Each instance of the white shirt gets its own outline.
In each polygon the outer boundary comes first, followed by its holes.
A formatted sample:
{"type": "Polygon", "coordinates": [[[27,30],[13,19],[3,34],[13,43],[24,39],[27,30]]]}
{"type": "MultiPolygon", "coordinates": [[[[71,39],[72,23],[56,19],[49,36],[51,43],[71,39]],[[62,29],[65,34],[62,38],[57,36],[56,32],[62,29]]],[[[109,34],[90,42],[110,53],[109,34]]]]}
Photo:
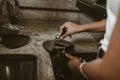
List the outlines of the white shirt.
{"type": "Polygon", "coordinates": [[[107,18],[106,31],[105,36],[104,34],[104,38],[105,39],[101,40],[101,45],[102,49],[106,52],[108,48],[111,36],[116,23],[120,9],[120,0],[107,0],[107,18]]]}

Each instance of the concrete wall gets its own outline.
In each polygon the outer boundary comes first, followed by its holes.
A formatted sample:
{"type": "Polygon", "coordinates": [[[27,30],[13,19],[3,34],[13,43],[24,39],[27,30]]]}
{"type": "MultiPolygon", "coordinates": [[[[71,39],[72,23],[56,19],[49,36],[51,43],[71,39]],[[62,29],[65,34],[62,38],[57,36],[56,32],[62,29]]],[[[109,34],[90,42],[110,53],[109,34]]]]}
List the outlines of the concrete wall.
{"type": "MultiPolygon", "coordinates": [[[[78,13],[76,12],[69,12],[55,11],[40,10],[21,10],[23,14],[24,15],[20,18],[29,19],[35,19],[50,20],[71,20],[75,21],[78,20],[78,13]]],[[[33,7],[44,8],[49,8],[60,9],[64,9],[77,10],[76,5],[76,0],[19,0],[21,6],[33,7]]]]}
{"type": "Polygon", "coordinates": [[[19,0],[21,6],[27,6],[32,7],[36,7],[49,8],[55,8],[58,9],[56,8],[63,9],[72,9],[73,10],[78,8],[75,7],[76,1],[77,0],[19,0]]]}

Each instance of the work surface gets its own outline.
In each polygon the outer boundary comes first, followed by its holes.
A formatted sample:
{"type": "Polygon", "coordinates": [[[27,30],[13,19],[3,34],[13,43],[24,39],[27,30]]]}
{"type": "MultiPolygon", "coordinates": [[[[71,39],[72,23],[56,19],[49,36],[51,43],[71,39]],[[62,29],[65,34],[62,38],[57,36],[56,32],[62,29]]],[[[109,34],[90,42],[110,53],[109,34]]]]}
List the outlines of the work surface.
{"type": "MultiPolygon", "coordinates": [[[[39,66],[39,80],[55,80],[52,67],[50,57],[48,52],[46,52],[42,45],[43,42],[47,40],[50,40],[55,38],[56,37],[54,36],[59,34],[59,29],[60,25],[61,25],[65,22],[57,21],[48,21],[32,20],[24,20],[20,21],[18,25],[21,26],[21,30],[20,34],[28,35],[32,38],[31,39],[30,43],[23,47],[22,47],[15,49],[8,49],[6,48],[2,45],[0,45],[0,54],[32,54],[38,56],[39,66]]],[[[81,52],[96,52],[97,50],[97,46],[96,42],[91,34],[90,34],[86,32],[82,33],[79,33],[72,36],[72,38],[67,38],[65,39],[73,43],[76,47],[76,49],[80,51],[81,52]]]]}

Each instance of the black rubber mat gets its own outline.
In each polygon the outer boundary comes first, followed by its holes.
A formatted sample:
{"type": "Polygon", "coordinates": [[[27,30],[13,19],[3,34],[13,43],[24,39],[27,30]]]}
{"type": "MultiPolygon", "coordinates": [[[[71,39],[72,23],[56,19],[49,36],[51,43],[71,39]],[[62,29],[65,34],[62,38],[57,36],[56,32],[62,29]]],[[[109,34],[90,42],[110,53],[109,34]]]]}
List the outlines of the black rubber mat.
{"type": "Polygon", "coordinates": [[[1,38],[1,44],[8,48],[12,49],[17,48],[24,46],[30,42],[30,37],[26,35],[12,34],[8,34],[6,35],[2,35],[1,38]]]}

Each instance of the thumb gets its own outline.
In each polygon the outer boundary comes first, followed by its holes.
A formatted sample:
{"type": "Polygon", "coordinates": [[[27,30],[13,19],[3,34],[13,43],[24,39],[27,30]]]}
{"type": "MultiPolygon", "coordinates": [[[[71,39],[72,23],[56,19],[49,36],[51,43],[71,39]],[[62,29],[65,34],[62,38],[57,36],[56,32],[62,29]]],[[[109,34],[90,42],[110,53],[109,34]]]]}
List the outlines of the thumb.
{"type": "Polygon", "coordinates": [[[69,54],[65,54],[66,57],[71,60],[75,59],[76,57],[73,56],[69,54]]]}

